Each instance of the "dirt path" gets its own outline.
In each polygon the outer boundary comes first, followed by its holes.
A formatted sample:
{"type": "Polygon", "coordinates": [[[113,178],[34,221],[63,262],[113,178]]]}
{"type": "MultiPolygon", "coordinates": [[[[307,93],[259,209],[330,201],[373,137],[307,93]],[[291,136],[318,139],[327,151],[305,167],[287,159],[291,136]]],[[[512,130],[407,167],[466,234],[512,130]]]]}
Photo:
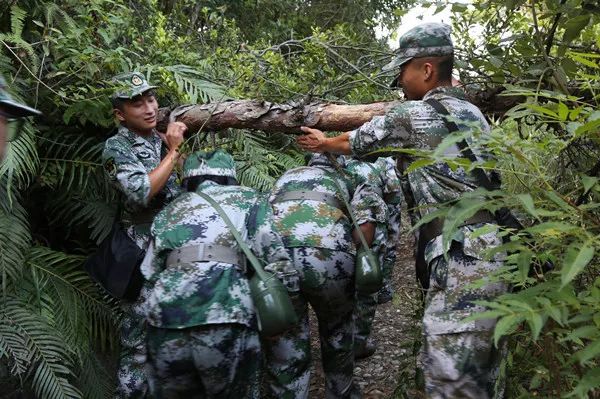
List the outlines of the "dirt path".
{"type": "MultiPolygon", "coordinates": [[[[406,227],[399,246],[399,259],[394,272],[394,301],[378,306],[373,327],[373,336],[377,344],[377,350],[373,356],[356,362],[354,375],[361,388],[364,398],[370,399],[391,398],[413,398],[419,395],[414,392],[415,350],[415,341],[419,340],[420,334],[420,323],[418,315],[419,307],[419,295],[414,275],[413,246],[412,235],[406,233],[406,227]]],[[[324,398],[324,379],[320,359],[320,351],[315,316],[311,313],[311,331],[313,366],[311,384],[310,398],[324,398]]]]}

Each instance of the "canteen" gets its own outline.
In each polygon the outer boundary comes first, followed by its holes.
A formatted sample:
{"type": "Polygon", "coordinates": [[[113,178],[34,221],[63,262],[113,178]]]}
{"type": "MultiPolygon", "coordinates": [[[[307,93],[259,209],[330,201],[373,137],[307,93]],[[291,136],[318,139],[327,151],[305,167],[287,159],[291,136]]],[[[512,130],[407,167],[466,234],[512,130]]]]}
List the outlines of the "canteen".
{"type": "Polygon", "coordinates": [[[355,265],[355,287],[357,292],[364,294],[371,294],[380,290],[383,284],[383,277],[380,265],[377,258],[370,249],[361,245],[357,251],[355,265]]]}
{"type": "Polygon", "coordinates": [[[256,309],[258,321],[258,328],[261,335],[268,337],[279,335],[297,324],[298,319],[291,300],[288,291],[281,281],[272,273],[261,270],[255,269],[255,273],[250,280],[249,284],[253,301],[256,309]]]}

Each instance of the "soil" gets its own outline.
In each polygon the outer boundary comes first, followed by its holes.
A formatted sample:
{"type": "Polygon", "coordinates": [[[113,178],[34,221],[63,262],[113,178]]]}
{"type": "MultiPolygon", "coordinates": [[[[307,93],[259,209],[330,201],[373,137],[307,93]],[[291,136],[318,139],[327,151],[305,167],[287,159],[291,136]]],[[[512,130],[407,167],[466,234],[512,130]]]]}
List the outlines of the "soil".
{"type": "MultiPolygon", "coordinates": [[[[413,250],[413,235],[407,232],[409,226],[403,226],[403,233],[398,248],[398,261],[395,267],[393,276],[394,296],[392,301],[378,306],[373,326],[372,335],[378,347],[373,356],[355,362],[354,376],[361,388],[363,397],[367,399],[394,398],[417,398],[421,396],[415,388],[416,355],[420,341],[420,292],[415,280],[413,250]]],[[[311,333],[313,365],[311,379],[310,398],[324,398],[325,394],[323,371],[321,365],[319,343],[316,318],[311,313],[311,333]]]]}

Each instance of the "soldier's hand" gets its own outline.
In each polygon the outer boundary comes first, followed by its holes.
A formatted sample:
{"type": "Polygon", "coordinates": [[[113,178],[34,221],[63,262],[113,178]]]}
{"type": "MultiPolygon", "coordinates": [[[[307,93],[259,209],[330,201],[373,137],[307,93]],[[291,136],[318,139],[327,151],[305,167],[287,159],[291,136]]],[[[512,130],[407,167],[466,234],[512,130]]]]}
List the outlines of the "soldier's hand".
{"type": "Polygon", "coordinates": [[[166,134],[166,143],[170,150],[173,150],[178,148],[184,140],[184,134],[187,130],[187,126],[181,122],[172,122],[168,124],[166,134]]]}
{"type": "Polygon", "coordinates": [[[324,146],[326,141],[326,136],[322,131],[304,126],[300,129],[307,134],[297,137],[297,144],[303,149],[307,151],[314,152],[325,152],[324,146]]]}

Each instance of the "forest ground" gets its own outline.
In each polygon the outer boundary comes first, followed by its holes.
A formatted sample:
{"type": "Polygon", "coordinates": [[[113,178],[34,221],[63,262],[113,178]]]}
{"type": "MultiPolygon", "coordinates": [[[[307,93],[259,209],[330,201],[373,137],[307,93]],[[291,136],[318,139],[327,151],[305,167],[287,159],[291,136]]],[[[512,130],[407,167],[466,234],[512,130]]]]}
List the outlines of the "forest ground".
{"type": "MultiPolygon", "coordinates": [[[[421,396],[414,389],[414,377],[416,366],[416,355],[420,340],[420,294],[415,280],[413,250],[413,236],[408,231],[408,225],[404,225],[398,249],[398,260],[393,273],[394,297],[393,301],[378,306],[374,322],[372,335],[377,344],[377,350],[373,356],[356,361],[354,375],[360,386],[365,399],[396,398],[413,398],[421,396]]],[[[325,394],[323,369],[322,369],[316,317],[311,311],[311,336],[313,365],[311,379],[310,398],[324,398],[325,394]]]]}

